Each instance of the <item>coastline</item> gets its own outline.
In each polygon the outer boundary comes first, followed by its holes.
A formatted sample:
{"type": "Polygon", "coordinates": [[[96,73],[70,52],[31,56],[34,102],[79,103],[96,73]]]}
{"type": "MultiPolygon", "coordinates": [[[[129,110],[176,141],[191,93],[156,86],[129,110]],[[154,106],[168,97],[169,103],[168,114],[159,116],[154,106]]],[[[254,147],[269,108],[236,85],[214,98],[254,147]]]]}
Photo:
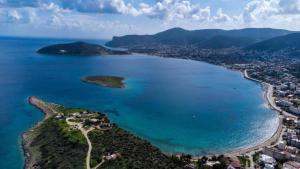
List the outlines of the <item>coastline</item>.
{"type": "MultiPolygon", "coordinates": [[[[279,122],[279,123],[276,130],[271,137],[264,141],[255,145],[249,147],[241,148],[231,151],[223,153],[223,155],[230,157],[234,157],[244,155],[251,155],[258,151],[260,151],[264,148],[269,146],[273,146],[277,145],[279,141],[281,141],[282,136],[284,132],[285,127],[283,124],[283,119],[285,116],[296,117],[296,116],[285,111],[276,106],[275,102],[275,98],[273,96],[273,85],[250,77],[249,76],[246,69],[245,71],[240,71],[245,79],[250,80],[259,84],[260,84],[263,90],[263,96],[267,103],[269,108],[278,114],[279,122]]],[[[201,158],[203,156],[195,156],[194,155],[193,160],[197,160],[201,158]]],[[[220,154],[212,154],[215,155],[222,155],[220,154]]],[[[206,155],[209,156],[213,156],[211,155],[206,155]]]]}
{"type": "Polygon", "coordinates": [[[243,149],[245,148],[231,152],[225,154],[231,156],[236,156],[244,154],[251,154],[257,151],[260,151],[262,148],[270,146],[275,145],[280,141],[284,130],[284,127],[282,122],[283,118],[281,115],[282,110],[276,106],[275,101],[273,95],[273,87],[272,85],[256,79],[249,77],[247,70],[245,70],[242,72],[245,79],[253,81],[260,84],[263,90],[263,96],[264,98],[267,102],[269,108],[274,111],[278,114],[279,123],[276,130],[271,137],[266,140],[263,142],[253,146],[243,149]]]}
{"type": "Polygon", "coordinates": [[[36,123],[35,125],[26,131],[21,135],[22,140],[22,144],[23,152],[25,158],[24,169],[29,169],[33,168],[34,160],[32,150],[29,148],[32,140],[31,139],[31,138],[34,133],[35,129],[39,126],[46,120],[51,116],[51,111],[45,108],[43,108],[38,104],[44,104],[38,98],[34,96],[30,96],[29,98],[28,96],[28,103],[40,110],[44,114],[44,118],[36,123]]]}
{"type": "MultiPolygon", "coordinates": [[[[86,159],[85,157],[86,164],[95,165],[91,163],[92,143],[98,152],[100,147],[101,154],[96,154],[93,160],[98,159],[100,155],[102,160],[95,166],[93,166],[94,169],[98,168],[106,161],[116,160],[117,157],[111,155],[114,154],[121,157],[122,162],[121,165],[128,166],[132,163],[132,165],[141,166],[141,168],[155,168],[159,160],[161,165],[167,168],[175,168],[179,169],[183,167],[183,164],[179,164],[173,161],[171,157],[165,154],[144,139],[138,137],[110,122],[102,112],[91,112],[88,110],[84,110],[84,112],[78,113],[79,108],[65,108],[58,104],[41,100],[38,98],[33,96],[28,99],[30,104],[43,111],[45,115],[43,120],[39,121],[35,126],[25,133],[28,137],[24,138],[24,148],[27,152],[26,163],[23,168],[25,169],[44,168],[51,168],[53,165],[59,168],[69,166],[68,168],[92,168],[93,167],[90,166],[83,167],[82,163],[75,163],[80,159],[85,159],[79,155],[86,154],[86,159]],[[90,146],[86,153],[73,151],[77,146],[77,151],[85,149],[77,144],[74,144],[81,140],[74,141],[78,135],[73,137],[67,136],[61,132],[65,126],[61,126],[56,114],[64,114],[66,125],[73,126],[80,126],[77,129],[81,131],[90,146]],[[83,126],[86,118],[98,118],[98,117],[105,121],[106,124],[110,124],[109,128],[103,126],[99,123],[97,124],[93,123],[83,126]],[[73,114],[76,113],[81,114],[77,122],[71,122],[67,119],[77,118],[73,114]],[[59,135],[39,135],[48,132],[52,133],[52,131],[61,133],[59,135]],[[44,141],[40,143],[29,144],[38,137],[44,141]],[[102,146],[114,147],[106,151],[106,149],[103,150],[102,146]],[[90,134],[94,135],[88,139],[88,133],[93,130],[96,131],[90,134]],[[141,161],[146,162],[143,164],[135,164],[141,161]],[[44,150],[49,153],[41,155],[44,150]],[[75,157],[79,157],[76,162],[73,160],[75,157]],[[43,129],[50,127],[49,131],[43,129]],[[139,148],[140,150],[136,152],[135,148],[139,148]],[[111,144],[112,141],[116,141],[115,143],[111,144]],[[49,122],[57,121],[53,123],[47,123],[49,122]],[[123,155],[128,158],[122,158],[123,155]],[[54,129],[59,126],[58,130],[54,129]],[[97,113],[97,117],[93,116],[97,113]],[[54,146],[54,150],[50,149],[54,146]],[[37,128],[42,126],[42,129],[37,128]],[[136,161],[138,162],[132,162],[132,160],[136,161]],[[67,144],[61,144],[67,142],[67,144]],[[60,152],[57,155],[56,152],[60,152]]],[[[114,165],[119,166],[119,163],[114,165]]]]}
{"type": "Polygon", "coordinates": [[[253,81],[260,84],[262,87],[263,91],[263,95],[265,99],[267,102],[269,108],[278,114],[279,122],[279,123],[276,130],[271,137],[263,142],[248,148],[243,148],[231,152],[225,153],[225,155],[232,156],[238,156],[244,154],[251,154],[257,151],[261,150],[265,147],[272,146],[276,145],[281,139],[285,128],[282,121],[285,116],[291,116],[295,117],[295,116],[287,112],[276,106],[275,102],[275,98],[273,96],[273,85],[250,77],[248,74],[247,70],[243,70],[245,71],[241,71],[245,79],[253,81]]]}
{"type": "MultiPolygon", "coordinates": [[[[265,147],[276,145],[281,139],[281,137],[285,128],[283,124],[282,125],[282,120],[284,116],[295,116],[282,110],[276,106],[275,101],[273,95],[273,85],[258,80],[250,77],[248,75],[247,70],[242,71],[244,78],[258,83],[262,86],[263,90],[263,94],[268,104],[269,108],[277,112],[278,113],[279,123],[275,132],[270,138],[264,141],[253,146],[238,149],[231,152],[224,153],[225,156],[229,156],[230,157],[248,154],[249,155],[257,151],[259,151],[265,147]]],[[[32,105],[41,110],[44,114],[44,118],[31,128],[27,131],[22,134],[22,144],[23,150],[25,157],[25,162],[24,169],[30,169],[34,163],[34,158],[32,158],[32,154],[30,148],[29,150],[30,140],[30,134],[32,134],[35,128],[39,126],[42,122],[49,118],[53,112],[53,110],[48,109],[47,106],[38,106],[41,104],[46,104],[42,102],[36,97],[32,96],[28,98],[28,102],[32,105]]],[[[194,156],[193,159],[194,160],[200,159],[203,156],[194,156]]],[[[218,154],[212,154],[215,155],[220,155],[218,154]]],[[[213,155],[209,155],[207,156],[211,156],[213,155]]]]}

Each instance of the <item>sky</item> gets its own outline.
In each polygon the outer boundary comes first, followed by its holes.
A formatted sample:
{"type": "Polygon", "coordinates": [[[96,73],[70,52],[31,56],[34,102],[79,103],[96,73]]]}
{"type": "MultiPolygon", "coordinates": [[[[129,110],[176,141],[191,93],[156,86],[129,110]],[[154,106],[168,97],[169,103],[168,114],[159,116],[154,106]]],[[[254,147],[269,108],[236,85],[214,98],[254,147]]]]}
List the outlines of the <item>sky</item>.
{"type": "Polygon", "coordinates": [[[252,27],[266,27],[293,30],[300,30],[300,0],[0,0],[0,36],[16,36],[39,37],[74,38],[96,38],[109,39],[115,36],[120,36],[128,34],[153,34],[174,27],[179,27],[190,30],[201,29],[238,29],[252,27]]]}

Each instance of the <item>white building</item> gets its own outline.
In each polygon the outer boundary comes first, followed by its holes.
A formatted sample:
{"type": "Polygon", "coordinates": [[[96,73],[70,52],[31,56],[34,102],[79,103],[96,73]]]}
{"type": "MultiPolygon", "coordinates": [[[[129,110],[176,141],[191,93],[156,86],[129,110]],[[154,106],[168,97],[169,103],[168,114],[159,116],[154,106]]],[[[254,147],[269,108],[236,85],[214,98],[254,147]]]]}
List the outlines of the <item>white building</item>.
{"type": "Polygon", "coordinates": [[[290,106],[289,109],[289,111],[295,114],[300,115],[300,108],[298,107],[290,106]]]}
{"type": "Polygon", "coordinates": [[[300,148],[300,140],[299,139],[295,139],[295,138],[291,140],[291,146],[295,147],[300,148]]]}
{"type": "Polygon", "coordinates": [[[276,165],[276,160],[272,157],[268,155],[264,154],[261,154],[259,157],[259,163],[263,163],[266,165],[264,166],[269,165],[269,167],[276,165]]]}
{"type": "Polygon", "coordinates": [[[289,107],[293,105],[294,104],[287,100],[278,100],[280,101],[276,101],[276,105],[277,104],[284,107],[289,107]]]}
{"type": "Polygon", "coordinates": [[[278,148],[281,150],[285,150],[286,148],[286,141],[280,141],[278,145],[278,148]]]}

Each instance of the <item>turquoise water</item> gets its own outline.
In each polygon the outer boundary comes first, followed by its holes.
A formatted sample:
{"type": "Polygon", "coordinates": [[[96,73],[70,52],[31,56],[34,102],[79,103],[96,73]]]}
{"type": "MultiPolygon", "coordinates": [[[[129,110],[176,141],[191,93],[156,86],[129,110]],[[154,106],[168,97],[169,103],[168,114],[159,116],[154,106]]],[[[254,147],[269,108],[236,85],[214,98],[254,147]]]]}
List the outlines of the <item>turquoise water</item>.
{"type": "Polygon", "coordinates": [[[42,114],[27,103],[27,97],[33,95],[40,97],[47,100],[74,107],[83,107],[99,111],[105,111],[111,119],[122,127],[149,141],[165,152],[170,153],[183,152],[197,155],[201,154],[220,153],[250,146],[262,142],[274,133],[278,122],[277,115],[265,106],[265,101],[262,96],[262,89],[258,84],[244,79],[239,72],[231,71],[221,67],[194,61],[175,59],[170,59],[136,54],[131,56],[77,57],[48,56],[36,54],[36,50],[43,46],[54,43],[72,41],[70,40],[10,38],[0,38],[0,132],[1,136],[0,143],[0,169],[20,169],[24,165],[24,160],[20,145],[20,134],[32,126],[42,118],[42,114]],[[86,75],[116,75],[126,77],[127,88],[123,89],[113,89],[82,83],[79,78],[86,75]]]}

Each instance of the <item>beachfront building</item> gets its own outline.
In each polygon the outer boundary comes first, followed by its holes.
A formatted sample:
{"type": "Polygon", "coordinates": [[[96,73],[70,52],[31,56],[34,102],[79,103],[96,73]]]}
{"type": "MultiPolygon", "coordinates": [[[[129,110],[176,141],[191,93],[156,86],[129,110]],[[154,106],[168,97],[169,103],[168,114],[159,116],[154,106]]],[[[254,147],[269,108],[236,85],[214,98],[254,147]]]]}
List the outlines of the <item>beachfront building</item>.
{"type": "Polygon", "coordinates": [[[297,115],[300,115],[300,107],[290,106],[289,109],[290,112],[297,115]]]}
{"type": "Polygon", "coordinates": [[[285,160],[287,159],[287,155],[285,151],[281,151],[273,147],[270,148],[268,147],[263,150],[263,154],[271,157],[277,160],[285,160]]]}
{"type": "Polygon", "coordinates": [[[273,167],[277,164],[275,159],[274,158],[270,156],[265,154],[261,154],[259,157],[259,162],[260,166],[262,166],[264,168],[275,168],[273,167]]]}
{"type": "Polygon", "coordinates": [[[234,162],[230,163],[230,165],[226,168],[229,169],[240,169],[241,168],[241,164],[238,162],[234,162]]]}
{"type": "Polygon", "coordinates": [[[291,142],[291,146],[298,148],[300,148],[300,140],[298,139],[292,139],[291,142]]]}
{"type": "Polygon", "coordinates": [[[292,104],[290,101],[283,99],[282,100],[276,101],[276,104],[283,107],[287,107],[287,108],[291,106],[293,106],[293,102],[292,104]]]}
{"type": "Polygon", "coordinates": [[[280,141],[277,146],[280,150],[285,150],[287,145],[286,142],[287,141],[280,141]]]}
{"type": "Polygon", "coordinates": [[[289,161],[283,164],[283,169],[300,169],[300,163],[293,161],[289,161]]]}

